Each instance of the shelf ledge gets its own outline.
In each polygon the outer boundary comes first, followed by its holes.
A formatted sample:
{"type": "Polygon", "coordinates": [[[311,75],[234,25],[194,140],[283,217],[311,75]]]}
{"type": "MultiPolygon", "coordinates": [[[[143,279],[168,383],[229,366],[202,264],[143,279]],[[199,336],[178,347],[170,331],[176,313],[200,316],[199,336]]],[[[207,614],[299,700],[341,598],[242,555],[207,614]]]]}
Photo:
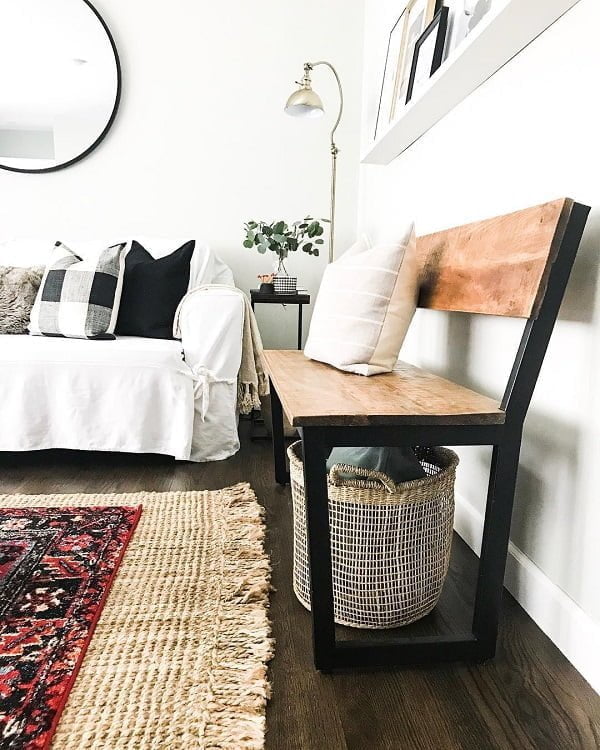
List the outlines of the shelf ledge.
{"type": "Polygon", "coordinates": [[[505,0],[504,4],[491,11],[489,16],[483,19],[473,32],[450,55],[431,78],[424,89],[404,107],[402,113],[368,149],[361,160],[365,164],[388,164],[408,148],[451,110],[579,1],[578,0],[505,0]]]}

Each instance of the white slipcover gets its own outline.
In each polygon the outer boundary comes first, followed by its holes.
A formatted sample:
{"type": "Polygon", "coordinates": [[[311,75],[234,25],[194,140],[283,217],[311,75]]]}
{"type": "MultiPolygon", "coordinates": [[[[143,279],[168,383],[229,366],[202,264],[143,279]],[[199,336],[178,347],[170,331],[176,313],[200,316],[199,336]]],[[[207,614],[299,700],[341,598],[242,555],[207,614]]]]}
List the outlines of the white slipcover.
{"type": "MultiPolygon", "coordinates": [[[[182,460],[204,461],[224,459],[240,449],[237,428],[237,376],[241,359],[244,306],[238,291],[219,285],[188,297],[180,309],[182,341],[119,337],[113,342],[7,335],[0,335],[0,451],[22,451],[55,448],[166,454],[182,460]]],[[[44,265],[47,250],[53,243],[31,240],[0,243],[0,265],[44,265]]],[[[232,282],[231,271],[204,245],[197,243],[192,266],[193,285],[232,282]]],[[[146,240],[145,247],[157,257],[178,247],[175,240],[146,240]]],[[[87,256],[111,242],[74,243],[73,250],[87,256]]]]}

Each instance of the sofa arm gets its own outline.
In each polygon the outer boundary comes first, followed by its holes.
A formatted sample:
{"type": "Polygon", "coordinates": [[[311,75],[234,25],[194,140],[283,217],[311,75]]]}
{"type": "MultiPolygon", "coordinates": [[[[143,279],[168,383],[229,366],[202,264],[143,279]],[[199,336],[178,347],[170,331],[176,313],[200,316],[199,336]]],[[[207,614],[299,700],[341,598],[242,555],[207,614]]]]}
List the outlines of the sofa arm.
{"type": "Polygon", "coordinates": [[[194,375],[196,400],[201,400],[200,413],[204,418],[208,405],[209,384],[217,382],[236,383],[241,362],[244,315],[244,300],[242,292],[233,287],[217,285],[206,285],[198,288],[188,293],[181,302],[176,314],[174,324],[174,336],[181,339],[185,360],[194,375]]]}

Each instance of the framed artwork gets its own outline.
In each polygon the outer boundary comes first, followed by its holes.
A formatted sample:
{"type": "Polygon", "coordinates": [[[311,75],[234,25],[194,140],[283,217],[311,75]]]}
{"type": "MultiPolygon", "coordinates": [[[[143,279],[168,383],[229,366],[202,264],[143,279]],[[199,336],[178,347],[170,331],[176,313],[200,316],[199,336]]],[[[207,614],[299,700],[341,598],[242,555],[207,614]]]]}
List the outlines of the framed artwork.
{"type": "Polygon", "coordinates": [[[443,57],[448,21],[448,7],[442,7],[437,13],[432,21],[415,43],[405,102],[409,102],[413,95],[431,76],[441,65],[443,57]]]}
{"type": "Polygon", "coordinates": [[[441,0],[405,0],[404,7],[389,34],[374,136],[375,140],[395,116],[397,109],[396,105],[400,98],[403,106],[407,89],[414,44],[433,17],[437,8],[441,4],[441,0]]]}
{"type": "Polygon", "coordinates": [[[403,13],[404,23],[400,52],[398,57],[395,77],[393,101],[389,119],[394,120],[405,103],[414,49],[417,40],[430,23],[441,4],[441,0],[409,0],[403,13]]]}
{"type": "Polygon", "coordinates": [[[494,0],[444,0],[444,4],[449,7],[448,28],[444,59],[446,59],[450,53],[458,47],[461,43],[488,13],[494,4],[494,0]]]}
{"type": "Polygon", "coordinates": [[[395,87],[395,79],[397,71],[397,65],[402,45],[406,15],[406,10],[404,10],[392,28],[389,35],[385,64],[382,82],[374,136],[376,138],[383,129],[389,123],[391,112],[395,87]]]}

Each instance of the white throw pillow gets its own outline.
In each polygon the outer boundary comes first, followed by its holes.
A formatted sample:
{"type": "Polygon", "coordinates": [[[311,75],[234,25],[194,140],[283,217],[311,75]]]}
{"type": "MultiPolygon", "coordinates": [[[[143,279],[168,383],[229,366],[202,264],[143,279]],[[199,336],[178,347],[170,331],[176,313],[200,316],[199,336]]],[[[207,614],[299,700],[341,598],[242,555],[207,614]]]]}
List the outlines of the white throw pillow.
{"type": "Polygon", "coordinates": [[[308,338],[304,353],[309,358],[329,364],[339,369],[363,375],[372,375],[392,371],[416,308],[418,289],[418,275],[414,222],[406,226],[400,241],[387,244],[379,244],[371,248],[366,247],[363,240],[326,268],[315,305],[308,338]]]}

